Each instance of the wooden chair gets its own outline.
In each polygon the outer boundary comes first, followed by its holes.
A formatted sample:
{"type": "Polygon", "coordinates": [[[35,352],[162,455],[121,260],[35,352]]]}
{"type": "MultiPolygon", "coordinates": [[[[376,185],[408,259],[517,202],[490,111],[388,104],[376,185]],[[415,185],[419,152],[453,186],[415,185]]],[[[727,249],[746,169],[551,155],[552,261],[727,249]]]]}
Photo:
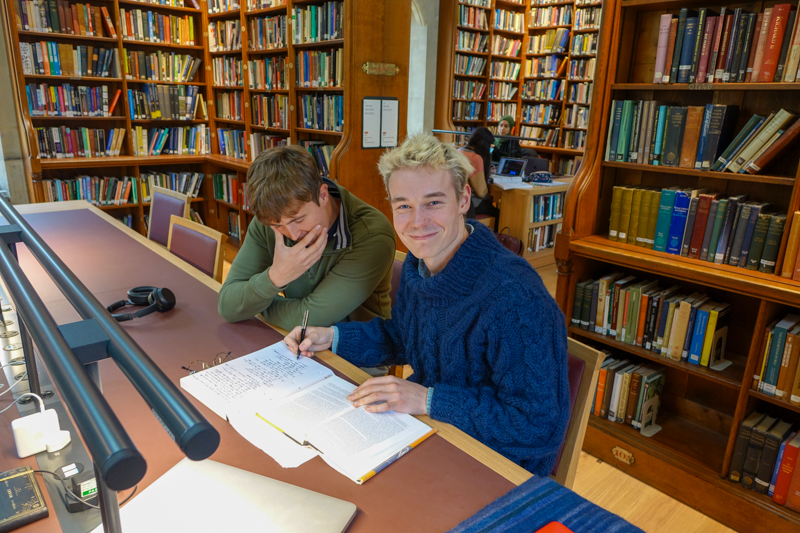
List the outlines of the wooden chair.
{"type": "Polygon", "coordinates": [[[148,233],[147,238],[167,247],[169,236],[171,214],[188,219],[190,200],[188,196],[162,187],[152,186],[148,233]]]}
{"type": "Polygon", "coordinates": [[[568,367],[570,387],[570,417],[564,443],[563,443],[555,466],[551,475],[557,482],[570,489],[574,483],[578,463],[587,425],[592,402],[591,398],[598,375],[600,366],[605,356],[603,353],[568,337],[568,367]]]}
{"type": "Polygon", "coordinates": [[[223,261],[223,246],[228,237],[213,229],[185,218],[180,217],[173,214],[170,219],[167,247],[172,253],[211,277],[220,283],[222,281],[223,261]]]}
{"type": "MultiPolygon", "coordinates": [[[[396,301],[396,295],[399,285],[402,272],[402,267],[407,254],[405,252],[395,251],[395,258],[393,264],[391,289],[390,294],[392,306],[393,308],[396,301]]],[[[388,374],[397,377],[404,378],[404,365],[391,365],[388,370],[388,374]]]]}

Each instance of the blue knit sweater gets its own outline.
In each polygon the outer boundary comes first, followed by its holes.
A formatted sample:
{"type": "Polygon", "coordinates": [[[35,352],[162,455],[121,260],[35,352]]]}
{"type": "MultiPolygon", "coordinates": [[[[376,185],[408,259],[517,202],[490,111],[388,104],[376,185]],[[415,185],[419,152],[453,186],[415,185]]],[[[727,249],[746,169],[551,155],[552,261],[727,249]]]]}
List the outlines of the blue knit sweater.
{"type": "Polygon", "coordinates": [[[430,417],[453,425],[537,475],[546,476],[550,474],[566,430],[569,413],[569,394],[565,319],[539,277],[526,261],[509,252],[499,244],[489,229],[479,223],[473,223],[475,229],[440,273],[425,280],[418,272],[419,260],[409,253],[404,264],[396,305],[389,320],[375,319],[367,323],[338,323],[337,354],[357,365],[370,367],[382,364],[410,364],[414,371],[409,380],[434,389],[430,417]]]}

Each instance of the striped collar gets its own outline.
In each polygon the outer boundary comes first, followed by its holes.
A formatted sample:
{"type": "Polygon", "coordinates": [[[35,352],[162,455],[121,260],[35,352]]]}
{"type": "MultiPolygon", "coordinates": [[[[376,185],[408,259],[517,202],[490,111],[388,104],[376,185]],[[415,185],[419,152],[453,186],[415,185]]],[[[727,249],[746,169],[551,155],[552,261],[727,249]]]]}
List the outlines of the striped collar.
{"type": "Polygon", "coordinates": [[[344,203],[341,193],[336,184],[327,178],[323,178],[324,183],[328,184],[328,190],[332,198],[337,198],[340,202],[339,214],[334,223],[328,232],[328,241],[333,241],[333,251],[337,251],[351,247],[352,238],[348,226],[344,203]]]}

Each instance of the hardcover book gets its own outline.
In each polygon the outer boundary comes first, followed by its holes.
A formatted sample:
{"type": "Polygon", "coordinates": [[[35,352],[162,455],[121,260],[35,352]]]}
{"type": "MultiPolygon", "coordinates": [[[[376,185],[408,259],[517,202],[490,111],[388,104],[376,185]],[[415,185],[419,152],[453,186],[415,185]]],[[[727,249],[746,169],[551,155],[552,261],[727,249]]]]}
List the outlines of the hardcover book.
{"type": "Polygon", "coordinates": [[[38,484],[33,471],[30,467],[26,466],[3,472],[0,476],[0,485],[2,489],[0,499],[0,531],[11,531],[49,516],[49,512],[43,495],[38,484]]]}

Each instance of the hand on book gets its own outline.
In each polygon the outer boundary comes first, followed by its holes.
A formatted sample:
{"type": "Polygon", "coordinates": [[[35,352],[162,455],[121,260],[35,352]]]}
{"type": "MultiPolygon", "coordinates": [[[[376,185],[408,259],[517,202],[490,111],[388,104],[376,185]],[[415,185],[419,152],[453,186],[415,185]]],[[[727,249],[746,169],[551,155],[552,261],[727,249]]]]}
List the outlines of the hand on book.
{"type": "MultiPolygon", "coordinates": [[[[314,353],[331,348],[334,336],[333,328],[329,327],[325,328],[321,327],[307,327],[304,339],[300,346],[300,354],[307,357],[313,357],[314,353]]],[[[302,326],[297,326],[284,338],[284,342],[292,354],[297,352],[298,346],[297,342],[300,337],[302,326]]]]}
{"type": "Polygon", "coordinates": [[[301,276],[319,261],[327,243],[327,229],[317,225],[292,247],[287,247],[284,242],[284,235],[273,227],[271,228],[275,235],[275,245],[273,263],[269,270],[269,278],[276,287],[284,287],[301,276]]]}
{"type": "Polygon", "coordinates": [[[348,400],[353,402],[354,407],[366,406],[366,411],[375,413],[379,412],[392,411],[416,415],[426,415],[426,404],[428,388],[412,382],[392,376],[385,376],[369,379],[361,385],[349,396],[348,400]]]}

